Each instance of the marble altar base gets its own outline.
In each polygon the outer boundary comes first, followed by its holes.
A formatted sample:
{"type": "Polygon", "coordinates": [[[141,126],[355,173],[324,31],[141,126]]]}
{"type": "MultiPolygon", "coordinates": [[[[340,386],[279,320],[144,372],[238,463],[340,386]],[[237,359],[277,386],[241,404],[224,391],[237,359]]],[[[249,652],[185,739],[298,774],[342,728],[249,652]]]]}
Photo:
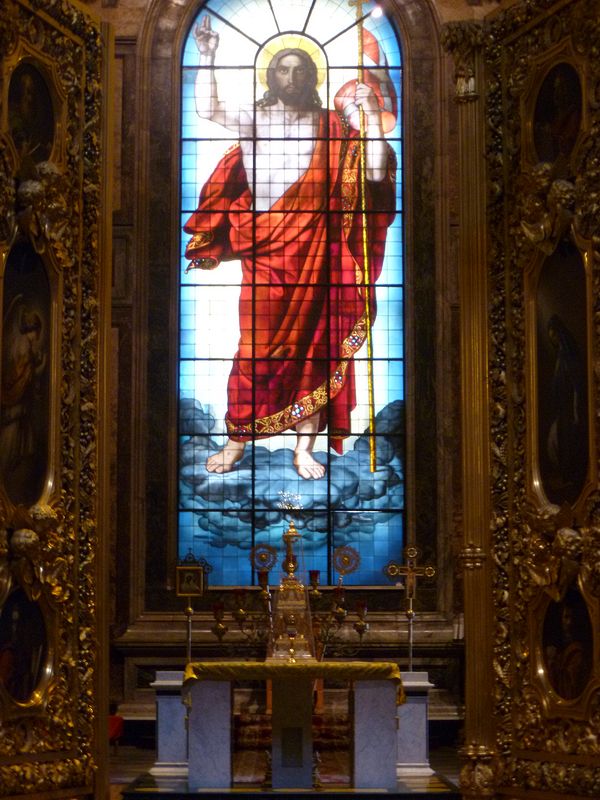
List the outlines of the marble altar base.
{"type": "Polygon", "coordinates": [[[428,720],[428,705],[429,691],[433,688],[433,684],[428,681],[428,672],[402,672],[402,679],[406,697],[406,702],[398,707],[397,714],[398,721],[397,728],[397,753],[396,774],[398,778],[410,775],[421,775],[425,776],[433,774],[429,761],[428,720]]]}
{"type": "Polygon", "coordinates": [[[240,680],[269,680],[272,684],[272,710],[271,791],[313,789],[312,700],[314,681],[318,679],[348,680],[354,685],[353,716],[354,721],[352,787],[357,791],[371,789],[394,791],[397,784],[395,767],[397,750],[396,717],[397,701],[403,700],[400,672],[396,664],[384,662],[315,662],[301,663],[275,662],[202,662],[187,665],[183,690],[189,709],[188,745],[189,749],[188,785],[191,790],[227,789],[232,787],[231,746],[231,683],[240,680]]]}
{"type": "Polygon", "coordinates": [[[156,671],[155,681],[151,685],[156,691],[156,760],[150,771],[152,775],[161,776],[175,776],[188,777],[188,748],[186,718],[187,710],[182,702],[181,689],[183,678],[183,671],[156,671]]]}

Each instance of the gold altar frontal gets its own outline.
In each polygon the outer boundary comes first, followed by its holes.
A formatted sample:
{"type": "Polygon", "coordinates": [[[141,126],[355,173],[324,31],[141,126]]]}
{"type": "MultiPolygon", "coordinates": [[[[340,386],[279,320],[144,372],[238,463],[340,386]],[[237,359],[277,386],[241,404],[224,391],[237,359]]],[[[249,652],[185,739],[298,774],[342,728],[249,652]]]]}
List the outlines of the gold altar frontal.
{"type": "Polygon", "coordinates": [[[405,699],[400,670],[395,662],[364,662],[306,661],[297,663],[281,662],[255,662],[215,661],[213,662],[191,662],[186,666],[183,685],[185,689],[194,680],[221,681],[236,681],[290,679],[298,678],[305,679],[324,679],[336,681],[350,681],[390,680],[396,685],[396,700],[398,705],[404,703],[405,699]]]}

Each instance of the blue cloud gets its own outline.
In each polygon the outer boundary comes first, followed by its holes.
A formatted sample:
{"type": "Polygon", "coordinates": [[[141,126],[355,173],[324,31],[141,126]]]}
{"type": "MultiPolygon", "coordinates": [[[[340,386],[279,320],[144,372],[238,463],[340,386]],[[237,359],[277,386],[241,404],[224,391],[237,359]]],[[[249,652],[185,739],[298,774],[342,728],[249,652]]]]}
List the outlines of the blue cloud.
{"type": "MultiPolygon", "coordinates": [[[[391,403],[376,415],[377,444],[375,473],[370,471],[370,446],[368,433],[359,436],[351,450],[340,456],[332,454],[329,463],[329,477],[314,481],[300,479],[293,465],[293,451],[287,448],[271,450],[259,444],[247,448],[242,459],[231,472],[224,474],[209,473],[205,466],[207,458],[222,447],[222,442],[210,436],[216,422],[197,400],[189,398],[180,400],[180,431],[183,437],[180,447],[180,499],[183,508],[193,511],[198,520],[198,537],[214,547],[233,545],[241,549],[250,548],[250,527],[253,523],[257,531],[264,531],[284,521],[284,512],[279,507],[282,492],[297,494],[302,510],[294,514],[297,526],[302,531],[305,548],[322,543],[322,534],[327,530],[328,512],[335,512],[336,545],[358,543],[373,536],[375,524],[398,513],[405,503],[402,460],[404,403],[400,400],[391,403]],[[254,485],[254,504],[252,492],[252,464],[256,469],[254,485]],[[366,513],[377,510],[379,514],[366,513]]],[[[315,451],[313,455],[323,464],[327,464],[327,453],[315,451]]]]}

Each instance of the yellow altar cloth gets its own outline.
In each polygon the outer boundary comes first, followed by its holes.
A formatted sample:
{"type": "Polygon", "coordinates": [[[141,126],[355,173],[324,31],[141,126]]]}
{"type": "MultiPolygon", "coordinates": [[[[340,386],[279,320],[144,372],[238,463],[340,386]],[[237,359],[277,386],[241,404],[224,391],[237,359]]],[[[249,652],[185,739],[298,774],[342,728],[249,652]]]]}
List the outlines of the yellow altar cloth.
{"type": "Polygon", "coordinates": [[[191,662],[187,664],[184,676],[183,689],[189,688],[189,684],[195,680],[226,681],[265,680],[298,678],[317,679],[321,678],[340,681],[391,680],[396,686],[396,697],[398,706],[406,701],[399,666],[393,662],[370,662],[352,661],[348,662],[324,661],[315,661],[290,663],[286,661],[255,662],[215,661],[213,662],[191,662]]]}

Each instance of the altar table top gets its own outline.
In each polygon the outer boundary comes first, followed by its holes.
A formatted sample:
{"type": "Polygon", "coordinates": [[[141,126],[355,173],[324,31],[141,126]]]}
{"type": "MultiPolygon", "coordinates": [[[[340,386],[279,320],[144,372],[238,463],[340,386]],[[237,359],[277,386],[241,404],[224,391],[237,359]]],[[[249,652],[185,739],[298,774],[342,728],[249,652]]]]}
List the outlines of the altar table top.
{"type": "Polygon", "coordinates": [[[291,663],[287,661],[267,661],[263,662],[239,661],[213,661],[211,662],[191,662],[186,665],[183,684],[184,689],[189,689],[190,684],[195,680],[226,681],[265,680],[298,678],[358,681],[379,680],[390,680],[395,684],[397,692],[397,704],[405,703],[405,699],[400,670],[395,662],[329,661],[310,661],[291,663]]]}

